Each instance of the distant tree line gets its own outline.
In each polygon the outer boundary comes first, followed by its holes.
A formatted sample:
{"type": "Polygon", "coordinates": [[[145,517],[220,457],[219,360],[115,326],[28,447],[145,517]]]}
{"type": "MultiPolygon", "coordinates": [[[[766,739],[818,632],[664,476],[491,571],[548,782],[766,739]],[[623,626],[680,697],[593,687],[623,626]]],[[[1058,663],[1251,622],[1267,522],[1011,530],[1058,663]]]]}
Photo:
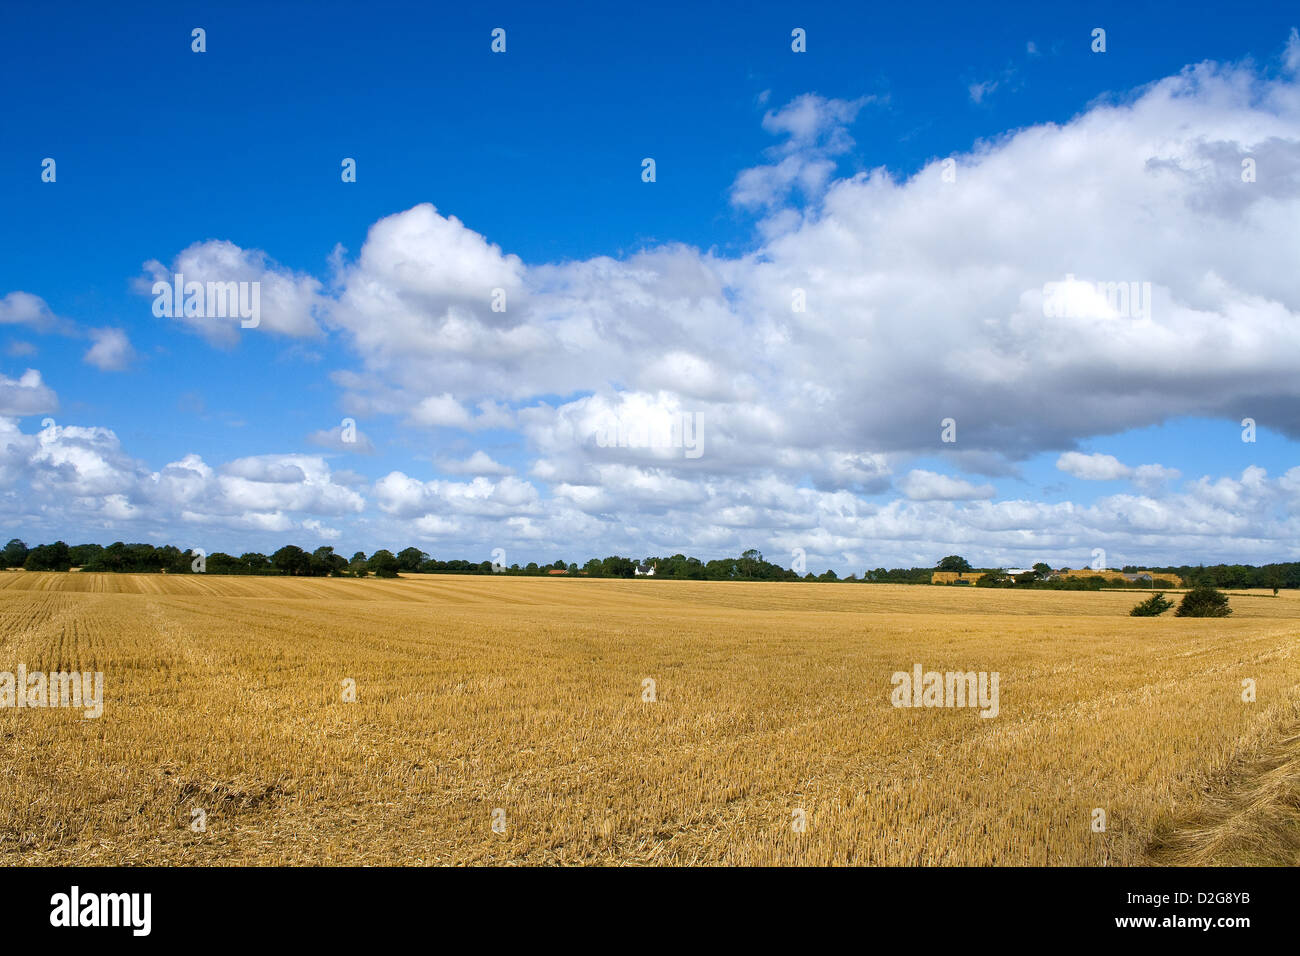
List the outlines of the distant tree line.
{"type": "Polygon", "coordinates": [[[616,556],[590,560],[580,569],[591,577],[635,577],[638,566],[644,571],[653,568],[656,578],[699,580],[763,581],[838,580],[833,570],[818,576],[810,574],[801,575],[792,570],[765,560],[760,550],[751,549],[738,556],[707,561],[679,553],[668,556],[647,556],[642,561],[616,556]]]}
{"type": "Polygon", "coordinates": [[[836,580],[835,571],[803,576],[765,560],[760,552],[751,549],[739,557],[704,562],[682,554],[638,560],[617,555],[589,560],[583,566],[560,559],[553,563],[501,566],[490,561],[437,560],[415,546],[393,553],[382,548],[369,556],[358,551],[349,559],[325,545],[310,552],[289,544],[269,555],[250,552],[235,556],[221,552],[201,555],[196,551],[141,543],[116,542],[106,547],[97,544],[69,545],[61,541],[28,549],[23,541],[13,538],[0,553],[0,568],[22,568],[35,571],[67,571],[74,567],[93,572],[167,573],[192,574],[198,566],[206,573],[229,574],[313,576],[366,576],[393,577],[400,573],[498,574],[547,576],[555,572],[596,577],[630,578],[654,568],[655,577],[706,580],[836,580]]]}
{"type": "MultiPolygon", "coordinates": [[[[998,569],[976,574],[976,586],[995,587],[1030,586],[1039,588],[1065,590],[1090,590],[1119,587],[1146,588],[1172,588],[1172,580],[1159,577],[1161,573],[1176,575],[1188,587],[1260,589],[1300,588],[1300,562],[1285,562],[1258,566],[1235,564],[1138,567],[1126,564],[1114,577],[1095,576],[1048,578],[1053,570],[1045,563],[1034,564],[1033,570],[1013,577],[998,569]],[[1131,582],[1119,575],[1139,572],[1151,573],[1152,581],[1131,582]]],[[[963,556],[951,555],[940,560],[934,570],[969,572],[975,571],[963,556]]],[[[905,574],[918,574],[923,569],[912,569],[905,574]]]]}
{"type": "MultiPolygon", "coordinates": [[[[1287,562],[1257,566],[1236,564],[1230,565],[1167,566],[1145,569],[1154,572],[1169,572],[1177,575],[1191,586],[1244,589],[1253,588],[1300,588],[1300,562],[1287,562]]],[[[1138,570],[1129,566],[1125,566],[1124,571],[1138,570]]]]}
{"type": "MultiPolygon", "coordinates": [[[[1047,577],[1051,570],[1041,570],[1037,564],[1034,570],[1011,575],[1005,571],[996,569],[980,574],[974,583],[978,587],[1009,588],[1025,588],[1073,591],[1093,591],[1116,588],[1149,589],[1153,587],[1168,589],[1175,587],[1172,581],[1156,576],[1151,579],[1142,579],[1131,581],[1121,576],[1118,571],[1114,577],[1106,577],[1099,574],[1080,577],[1047,577]]],[[[1048,569],[1044,563],[1041,568],[1048,569]]]]}
{"type": "Polygon", "coordinates": [[[930,567],[922,568],[904,568],[886,569],[882,567],[866,573],[864,580],[875,583],[929,584],[933,573],[935,569],[930,567]]]}
{"type": "MultiPolygon", "coordinates": [[[[655,579],[747,581],[840,581],[862,583],[929,584],[934,570],[973,572],[967,560],[954,554],[941,559],[935,567],[876,569],[841,579],[832,569],[817,575],[797,572],[766,560],[761,552],[752,548],[735,557],[706,561],[679,553],[668,556],[648,556],[640,560],[616,555],[591,559],[581,566],[560,559],[548,564],[497,566],[492,561],[438,560],[414,546],[395,553],[381,549],[368,556],[359,550],[349,559],[326,545],[309,552],[289,544],[269,555],[249,551],[236,557],[219,551],[203,556],[196,551],[143,543],[83,544],[71,546],[62,541],[30,547],[14,538],[0,552],[0,569],[19,568],[35,571],[66,571],[76,566],[84,571],[189,574],[200,566],[206,573],[259,575],[395,577],[398,573],[495,574],[544,577],[555,572],[601,578],[632,578],[653,568],[655,579]]],[[[1028,586],[1063,590],[1094,590],[1105,587],[1170,588],[1172,583],[1157,576],[1163,571],[1178,575],[1189,587],[1254,588],[1300,588],[1300,561],[1262,565],[1171,566],[1145,569],[1155,576],[1152,582],[1130,582],[1122,578],[1088,577],[1047,579],[1051,567],[1043,563],[1013,578],[996,569],[977,576],[976,585],[990,587],[1028,586]]],[[[1124,573],[1138,571],[1136,566],[1125,566],[1124,573]]]]}

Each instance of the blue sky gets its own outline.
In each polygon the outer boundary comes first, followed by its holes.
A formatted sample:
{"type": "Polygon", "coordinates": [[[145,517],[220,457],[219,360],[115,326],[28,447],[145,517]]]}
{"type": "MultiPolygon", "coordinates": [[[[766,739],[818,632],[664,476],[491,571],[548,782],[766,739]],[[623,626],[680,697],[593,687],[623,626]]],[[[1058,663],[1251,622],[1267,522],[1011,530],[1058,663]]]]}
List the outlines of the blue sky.
{"type": "Polygon", "coordinates": [[[0,498],[10,533],[32,540],[145,540],[237,550],[329,543],[347,552],[414,543],[441,557],[476,557],[505,546],[512,561],[685,551],[709,558],[757,545],[777,561],[803,547],[813,568],[927,563],[955,550],[983,563],[1080,562],[1096,546],[1127,562],[1294,559],[1300,392],[1294,378],[1298,172],[1295,14],[1280,7],[1187,12],[1176,5],[1095,4],[1071,9],[759,4],[737,8],[496,5],[483,9],[317,3],[308,5],[68,5],[6,11],[0,50],[5,136],[0,158],[0,372],[8,441],[0,498]],[[155,317],[149,288],[189,251],[195,276],[282,283],[257,330],[155,317]],[[1151,282],[1152,314],[1035,323],[1035,293],[1070,273],[1087,282],[1151,282]],[[597,446],[593,422],[698,413],[707,442],[700,458],[597,446]],[[1258,181],[1240,183],[1240,158],[1259,158],[1258,181]],[[498,286],[513,304],[498,316],[484,306],[498,286]],[[361,442],[337,441],[342,418],[355,419],[361,442]],[[936,441],[946,415],[957,418],[957,442],[936,441]],[[790,313],[794,287],[808,291],[808,312],[790,313]],[[340,181],[342,158],[357,160],[357,182],[340,181]],[[490,52],[493,27],[506,29],[506,53],[490,52]],[[791,51],[792,28],[807,30],[807,53],[791,51]],[[1245,416],[1258,420],[1256,442],[1240,440],[1245,416]],[[206,30],[206,53],[191,51],[192,28],[206,30]],[[1093,28],[1106,29],[1106,52],[1091,50],[1093,28]],[[41,181],[43,158],[56,160],[56,182],[41,181]],[[642,182],[642,158],[655,159],[656,181],[642,182]]]}

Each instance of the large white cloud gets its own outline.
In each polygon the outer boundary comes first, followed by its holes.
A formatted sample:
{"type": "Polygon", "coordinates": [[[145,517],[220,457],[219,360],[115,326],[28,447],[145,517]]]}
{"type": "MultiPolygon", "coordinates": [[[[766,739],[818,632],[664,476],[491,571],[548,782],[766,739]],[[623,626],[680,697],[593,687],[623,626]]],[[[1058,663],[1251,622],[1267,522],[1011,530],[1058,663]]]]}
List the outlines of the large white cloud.
{"type": "MultiPolygon", "coordinates": [[[[586,422],[592,407],[651,401],[704,416],[709,450],[701,460],[656,461],[657,468],[721,475],[761,468],[834,486],[837,461],[900,454],[984,454],[987,469],[1087,437],[1189,415],[1239,415],[1244,408],[1289,433],[1299,434],[1300,289],[1289,278],[1300,249],[1300,103],[1294,78],[1264,79],[1249,68],[1201,64],[1118,101],[1099,103],[1067,124],[1030,127],[956,157],[956,182],[947,182],[937,161],[904,180],[881,169],[817,186],[814,201],[752,254],[733,260],[670,244],[618,260],[604,258],[528,268],[459,222],[426,205],[388,217],[373,228],[355,265],[344,267],[328,320],[345,331],[363,366],[337,377],[355,408],[431,427],[481,429],[480,405],[498,410],[490,427],[510,427],[503,405],[524,406],[520,424],[539,456],[538,473],[565,477],[600,460],[586,422]],[[1086,293],[1085,314],[1044,315],[1044,288],[1071,275],[1086,293]],[[1096,283],[1138,283],[1138,300],[1123,314],[1108,306],[1096,283]],[[940,443],[940,420],[957,419],[957,443],[940,443]],[[1257,160],[1256,181],[1242,182],[1243,158],[1257,160]],[[492,312],[494,289],[505,292],[505,312],[492,312]],[[557,405],[544,396],[579,395],[557,405]]],[[[767,117],[768,130],[787,137],[780,157],[835,151],[859,105],[804,96],[767,117]]]]}

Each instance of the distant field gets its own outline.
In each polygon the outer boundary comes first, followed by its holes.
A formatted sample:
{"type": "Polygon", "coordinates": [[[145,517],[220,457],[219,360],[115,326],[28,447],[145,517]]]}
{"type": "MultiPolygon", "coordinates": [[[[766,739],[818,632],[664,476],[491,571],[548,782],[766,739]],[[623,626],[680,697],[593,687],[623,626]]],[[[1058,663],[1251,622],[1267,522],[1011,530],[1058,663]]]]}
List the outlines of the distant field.
{"type": "Polygon", "coordinates": [[[1300,862],[1300,594],[1235,599],[1230,619],[1128,618],[1141,593],[1024,591],[889,585],[778,584],[417,576],[392,581],[0,572],[0,671],[103,671],[104,715],[96,720],[66,709],[0,709],[0,863],[55,864],[544,864],[1088,864],[1300,862]],[[986,720],[974,709],[892,707],[891,675],[920,663],[925,670],[1000,672],[999,715],[986,720]],[[1257,702],[1242,702],[1242,679],[1256,681],[1257,702]],[[1095,807],[1106,811],[1106,832],[1090,829],[1095,807]],[[191,832],[194,808],[206,813],[206,832],[191,832]],[[643,679],[654,679],[657,701],[642,702],[643,679]],[[355,680],[356,703],[342,700],[343,680],[355,680]],[[806,812],[806,831],[793,832],[792,811],[806,812]],[[491,829],[496,809],[504,812],[505,833],[491,829]]]}

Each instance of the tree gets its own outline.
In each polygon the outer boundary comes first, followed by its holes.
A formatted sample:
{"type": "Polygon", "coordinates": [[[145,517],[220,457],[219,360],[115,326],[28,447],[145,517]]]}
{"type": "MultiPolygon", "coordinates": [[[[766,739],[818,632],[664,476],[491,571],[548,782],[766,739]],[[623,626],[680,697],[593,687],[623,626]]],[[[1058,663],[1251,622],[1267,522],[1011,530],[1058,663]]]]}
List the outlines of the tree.
{"type": "Polygon", "coordinates": [[[191,572],[191,563],[194,557],[186,552],[181,552],[177,547],[170,545],[165,545],[157,548],[155,555],[159,564],[159,569],[165,572],[174,574],[191,572]]]}
{"type": "Polygon", "coordinates": [[[937,570],[941,571],[962,572],[972,571],[972,567],[966,559],[957,555],[950,555],[942,559],[937,566],[937,570]]]}
{"type": "Polygon", "coordinates": [[[607,557],[601,562],[603,574],[609,577],[619,577],[632,578],[635,573],[635,563],[630,559],[616,555],[607,557]]]}
{"type": "Polygon", "coordinates": [[[347,561],[340,555],[335,554],[332,546],[322,546],[312,553],[310,560],[310,573],[315,576],[340,575],[347,567],[347,561]]]}
{"type": "Polygon", "coordinates": [[[1164,597],[1162,592],[1157,592],[1149,598],[1135,606],[1130,612],[1131,616],[1141,617],[1150,616],[1159,616],[1172,607],[1174,602],[1164,597]]]}
{"type": "Polygon", "coordinates": [[[85,567],[93,563],[94,559],[104,550],[102,546],[95,544],[82,544],[70,547],[70,559],[74,567],[85,567]]]}
{"type": "Polygon", "coordinates": [[[428,558],[427,554],[414,547],[409,547],[399,552],[396,556],[400,570],[404,572],[416,572],[424,561],[428,558]]]}
{"type": "Polygon", "coordinates": [[[1052,570],[1048,564],[1041,562],[1033,564],[1033,571],[1036,573],[1040,580],[1046,579],[1052,570]]]}
{"type": "Polygon", "coordinates": [[[311,557],[299,547],[292,545],[286,545],[275,552],[271,557],[272,565],[283,574],[290,575],[302,575],[309,574],[311,569],[311,557]]]}
{"type": "Polygon", "coordinates": [[[27,554],[29,550],[23,541],[15,538],[10,540],[3,550],[3,557],[8,567],[23,567],[27,554]]]}
{"type": "Polygon", "coordinates": [[[206,555],[206,573],[221,574],[228,574],[239,573],[245,570],[242,560],[220,551],[206,555]]]}
{"type": "Polygon", "coordinates": [[[1226,617],[1232,613],[1227,596],[1215,588],[1207,585],[1199,585],[1186,593],[1174,615],[1181,617],[1226,617]]]}
{"type": "Polygon", "coordinates": [[[400,565],[397,558],[390,552],[383,548],[373,553],[368,563],[368,569],[378,577],[391,578],[397,577],[400,565]]]}
{"type": "Polygon", "coordinates": [[[976,586],[981,587],[1008,587],[1012,585],[1011,577],[1003,570],[992,570],[980,576],[976,582],[976,586]]]}
{"type": "Polygon", "coordinates": [[[23,566],[26,571],[67,571],[71,568],[70,551],[69,546],[60,540],[53,544],[47,545],[40,545],[28,552],[23,566]]]}
{"type": "Polygon", "coordinates": [[[138,543],[124,544],[118,541],[113,547],[116,551],[114,563],[114,570],[129,572],[147,573],[160,571],[163,565],[163,559],[153,545],[146,543],[138,543]]]}
{"type": "MultiPolygon", "coordinates": [[[[241,555],[238,560],[242,569],[252,573],[267,573],[273,569],[271,559],[264,554],[248,552],[241,555]]],[[[211,555],[208,561],[208,570],[212,570],[211,555]]]]}

